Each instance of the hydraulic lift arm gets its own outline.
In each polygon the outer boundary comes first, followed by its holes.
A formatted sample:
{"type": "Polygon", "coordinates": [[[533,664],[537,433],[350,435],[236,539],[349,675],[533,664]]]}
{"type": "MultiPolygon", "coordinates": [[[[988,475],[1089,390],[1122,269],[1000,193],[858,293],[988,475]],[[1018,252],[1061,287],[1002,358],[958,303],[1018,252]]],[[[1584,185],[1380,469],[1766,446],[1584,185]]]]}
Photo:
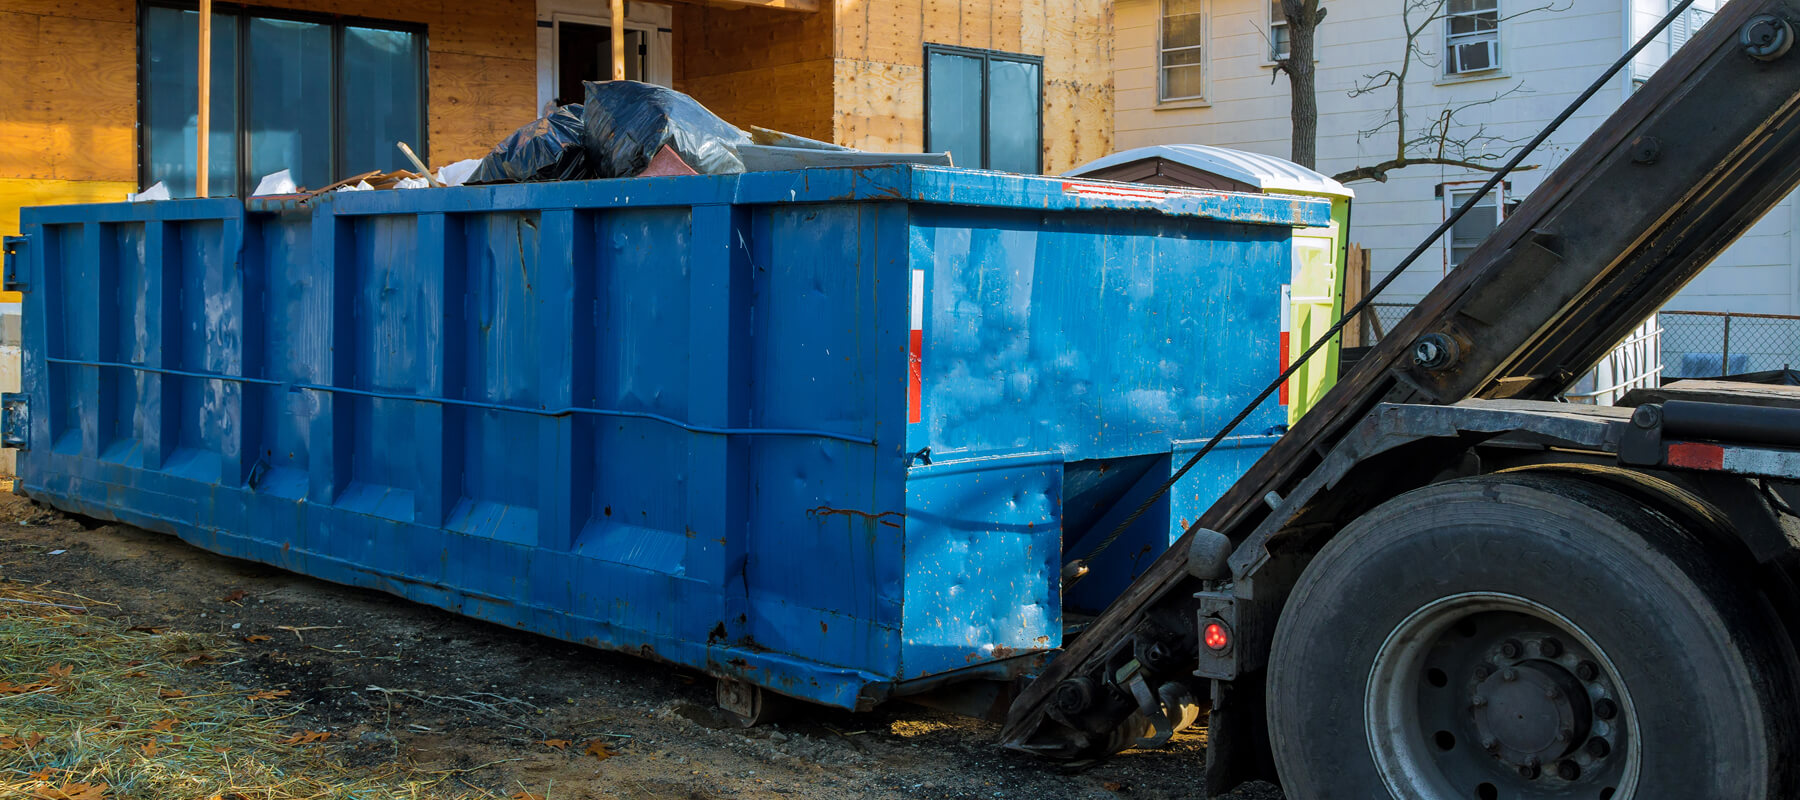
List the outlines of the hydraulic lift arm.
{"type": "MultiPolygon", "coordinates": [[[[1194,680],[1199,646],[1194,594],[1207,587],[1202,578],[1245,582],[1271,561],[1256,530],[1278,527],[1300,511],[1284,500],[1358,423],[1381,403],[1448,404],[1471,398],[1551,399],[1693,278],[1713,258],[1800,183],[1800,56],[1790,52],[1800,20],[1800,1],[1733,0],[1555,170],[1464,264],[1448,276],[1174,545],[1019,696],[1001,736],[1005,747],[1059,757],[1089,756],[1117,743],[1115,730],[1148,696],[1194,680]],[[1203,574],[1219,567],[1190,562],[1190,547],[1220,541],[1214,530],[1234,545],[1228,574],[1203,574]]],[[[1247,730],[1262,709],[1233,710],[1229,724],[1215,707],[1208,759],[1230,752],[1232,731],[1247,730]]],[[[1258,664],[1273,631],[1245,630],[1235,641],[1247,666],[1258,664]]],[[[1233,689],[1221,681],[1213,686],[1215,705],[1233,689]]]]}

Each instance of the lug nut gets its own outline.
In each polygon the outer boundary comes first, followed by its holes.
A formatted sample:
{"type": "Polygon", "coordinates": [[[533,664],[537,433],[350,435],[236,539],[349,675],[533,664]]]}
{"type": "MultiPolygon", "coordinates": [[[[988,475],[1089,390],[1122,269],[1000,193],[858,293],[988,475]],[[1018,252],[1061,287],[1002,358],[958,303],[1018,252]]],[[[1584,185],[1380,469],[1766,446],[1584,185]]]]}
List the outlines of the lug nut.
{"type": "Polygon", "coordinates": [[[1583,681],[1594,681],[1598,676],[1598,670],[1597,665],[1590,661],[1582,661],[1577,665],[1576,670],[1577,677],[1583,681]]]}
{"type": "Polygon", "coordinates": [[[1525,764],[1519,767],[1518,771],[1521,776],[1527,779],[1536,779],[1541,773],[1540,767],[1541,763],[1536,756],[1528,758],[1525,764]]]}
{"type": "Polygon", "coordinates": [[[1555,658],[1561,655],[1563,649],[1560,641],[1554,638],[1546,638],[1540,642],[1539,647],[1541,655],[1547,658],[1555,658]]]}
{"type": "Polygon", "coordinates": [[[1562,696],[1562,691],[1557,687],[1553,685],[1546,688],[1544,693],[1546,698],[1550,700],[1559,700],[1562,696]]]}
{"type": "Polygon", "coordinates": [[[1606,758],[1610,753],[1610,746],[1608,742],[1600,738],[1593,738],[1587,743],[1586,748],[1589,755],[1595,758],[1606,758]]]}
{"type": "Polygon", "coordinates": [[[1507,658],[1518,658],[1522,651],[1522,645],[1516,640],[1509,639],[1502,643],[1501,648],[1501,654],[1507,658]]]}
{"type": "Polygon", "coordinates": [[[1511,668],[1505,668],[1500,671],[1500,677],[1502,681],[1509,682],[1515,681],[1517,678],[1517,671],[1511,668]]]}
{"type": "Polygon", "coordinates": [[[1573,732],[1572,728],[1564,727],[1559,730],[1555,741],[1562,742],[1566,742],[1573,738],[1573,732]]]}
{"type": "Polygon", "coordinates": [[[1484,681],[1491,675],[1492,671],[1489,666],[1484,664],[1476,668],[1474,672],[1474,677],[1477,682],[1484,681]]]}
{"type": "Polygon", "coordinates": [[[1471,699],[1471,706],[1478,709],[1487,706],[1488,702],[1484,695],[1473,695],[1471,699]]]}
{"type": "Polygon", "coordinates": [[[1611,720],[1617,715],[1617,706],[1613,701],[1607,698],[1601,698],[1595,702],[1593,709],[1595,716],[1603,720],[1611,720]]]}
{"type": "Polygon", "coordinates": [[[1482,739],[1480,743],[1483,749],[1489,751],[1496,751],[1499,747],[1499,743],[1496,737],[1491,736],[1487,736],[1482,739]]]}
{"type": "Polygon", "coordinates": [[[1557,766],[1557,772],[1558,776],[1567,781],[1573,781],[1579,778],[1581,773],[1579,765],[1572,761],[1561,761],[1557,766]]]}

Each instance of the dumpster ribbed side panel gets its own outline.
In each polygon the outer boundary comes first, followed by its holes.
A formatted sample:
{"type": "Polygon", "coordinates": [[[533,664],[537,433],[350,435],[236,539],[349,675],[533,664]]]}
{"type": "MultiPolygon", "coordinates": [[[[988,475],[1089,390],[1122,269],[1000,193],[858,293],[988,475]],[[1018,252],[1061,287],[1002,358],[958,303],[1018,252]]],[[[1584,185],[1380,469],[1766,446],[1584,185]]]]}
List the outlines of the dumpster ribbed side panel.
{"type": "MultiPolygon", "coordinates": [[[[1092,532],[1064,530],[1065,482],[1074,481],[1084,526],[1119,514],[1119,494],[1168,465],[1176,443],[1205,436],[1220,409],[1275,363],[1262,328],[1262,293],[1271,315],[1293,225],[1317,223],[1323,203],[1225,195],[1110,198],[1085,183],[911,167],[28,209],[24,380],[32,412],[20,491],[72,511],[175,534],[227,555],[389,593],[543,634],[738,677],[788,694],[850,709],[962,675],[1008,677],[1061,641],[1058,570],[1070,540],[1092,532]],[[1241,371],[1225,367],[1235,354],[1270,352],[1241,371]],[[1115,465],[1130,464],[1131,481],[1102,477],[1115,465]]],[[[1166,539],[1167,509],[1146,517],[1147,540],[1166,539]]]]}

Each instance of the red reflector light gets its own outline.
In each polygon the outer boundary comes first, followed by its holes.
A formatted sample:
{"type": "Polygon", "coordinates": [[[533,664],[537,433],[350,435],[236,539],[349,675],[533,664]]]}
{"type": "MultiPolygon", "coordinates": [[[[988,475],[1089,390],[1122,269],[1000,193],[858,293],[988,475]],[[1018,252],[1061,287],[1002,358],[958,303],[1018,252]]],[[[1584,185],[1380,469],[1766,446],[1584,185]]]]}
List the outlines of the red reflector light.
{"type": "Polygon", "coordinates": [[[1203,641],[1208,648],[1215,651],[1223,651],[1231,645],[1231,637],[1229,629],[1223,624],[1218,622],[1214,622],[1206,625],[1203,631],[1203,641]]]}

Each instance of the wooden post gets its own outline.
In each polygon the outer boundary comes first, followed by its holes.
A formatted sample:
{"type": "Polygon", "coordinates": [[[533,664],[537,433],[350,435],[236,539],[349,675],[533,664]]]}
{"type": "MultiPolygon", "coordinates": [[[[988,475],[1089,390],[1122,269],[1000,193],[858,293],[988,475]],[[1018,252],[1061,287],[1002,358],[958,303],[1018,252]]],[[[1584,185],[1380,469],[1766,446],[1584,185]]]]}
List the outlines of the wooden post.
{"type": "Polygon", "coordinates": [[[197,196],[203,198],[208,197],[209,130],[210,122],[211,10],[212,6],[211,0],[199,0],[198,82],[197,145],[197,167],[196,172],[197,196]]]}
{"type": "Polygon", "coordinates": [[[612,80],[624,80],[626,76],[625,45],[625,0],[611,0],[611,19],[610,23],[612,62],[612,80]]]}

